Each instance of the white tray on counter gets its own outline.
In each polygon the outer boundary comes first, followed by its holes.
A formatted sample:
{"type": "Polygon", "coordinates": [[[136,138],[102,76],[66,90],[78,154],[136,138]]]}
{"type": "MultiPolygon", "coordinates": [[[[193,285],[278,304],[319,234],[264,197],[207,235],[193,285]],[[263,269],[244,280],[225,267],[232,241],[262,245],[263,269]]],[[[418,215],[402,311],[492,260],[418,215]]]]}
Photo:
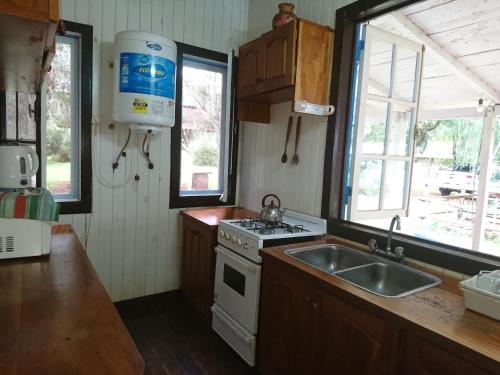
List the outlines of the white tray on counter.
{"type": "Polygon", "coordinates": [[[460,282],[460,289],[464,292],[465,305],[467,308],[500,321],[500,295],[492,292],[486,291],[477,287],[477,275],[471,278],[460,282]]]}

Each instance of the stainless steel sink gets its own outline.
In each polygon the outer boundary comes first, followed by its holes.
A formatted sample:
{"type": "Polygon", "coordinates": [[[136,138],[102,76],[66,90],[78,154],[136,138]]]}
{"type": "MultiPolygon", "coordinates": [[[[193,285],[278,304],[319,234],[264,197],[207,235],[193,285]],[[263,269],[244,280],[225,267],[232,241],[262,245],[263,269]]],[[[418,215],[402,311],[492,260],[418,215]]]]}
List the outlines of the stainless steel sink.
{"type": "Polygon", "coordinates": [[[288,250],[286,254],[302,262],[340,278],[358,287],[375,294],[386,297],[402,297],[439,285],[442,281],[434,276],[397,263],[395,263],[342,246],[336,245],[322,245],[305,248],[288,250]]]}
{"type": "Polygon", "coordinates": [[[337,245],[322,245],[313,247],[290,250],[286,251],[286,254],[298,260],[328,273],[332,273],[359,266],[370,264],[378,261],[378,259],[372,256],[364,254],[346,247],[337,245]]]}
{"type": "Polygon", "coordinates": [[[440,284],[441,280],[435,276],[395,263],[375,263],[343,271],[335,274],[340,278],[350,283],[375,294],[387,297],[403,297],[414,293],[440,284]]]}

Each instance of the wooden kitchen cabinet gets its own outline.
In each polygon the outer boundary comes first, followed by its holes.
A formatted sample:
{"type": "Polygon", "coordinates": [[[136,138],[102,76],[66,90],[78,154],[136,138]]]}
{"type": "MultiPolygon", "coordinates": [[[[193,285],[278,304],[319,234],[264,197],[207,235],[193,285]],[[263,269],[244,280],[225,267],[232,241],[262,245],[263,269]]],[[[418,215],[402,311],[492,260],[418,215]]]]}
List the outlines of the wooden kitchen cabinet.
{"type": "Polygon", "coordinates": [[[264,79],[263,92],[269,92],[293,85],[295,78],[294,72],[295,66],[297,29],[295,21],[285,25],[263,35],[261,39],[263,46],[264,65],[263,69],[264,73],[264,79]]]}
{"type": "Polygon", "coordinates": [[[489,371],[482,368],[480,364],[464,358],[451,351],[410,333],[405,341],[402,361],[399,373],[405,375],[428,375],[459,374],[476,375],[499,374],[493,370],[489,371]]]}
{"type": "Polygon", "coordinates": [[[238,120],[269,123],[270,117],[270,105],[288,101],[296,102],[303,100],[313,104],[328,105],[329,101],[330,76],[333,50],[333,31],[327,27],[303,19],[299,19],[277,28],[240,47],[238,67],[238,120]]]}
{"type": "Polygon", "coordinates": [[[263,62],[264,56],[263,42],[260,38],[241,47],[239,51],[238,78],[238,92],[245,96],[253,95],[263,90],[264,76],[265,75],[263,62]]]}
{"type": "Polygon", "coordinates": [[[217,243],[217,230],[214,231],[203,223],[184,215],[183,221],[182,234],[181,288],[184,294],[190,301],[196,309],[208,319],[211,318],[210,308],[213,303],[213,292],[216,254],[214,249],[217,243]]]}
{"type": "Polygon", "coordinates": [[[220,220],[229,219],[238,219],[256,217],[256,213],[242,208],[232,207],[215,207],[217,208],[196,209],[192,209],[181,211],[182,220],[182,243],[181,266],[181,283],[180,288],[183,293],[191,303],[209,322],[212,316],[210,309],[214,301],[214,290],[216,255],[215,248],[217,244],[218,225],[220,220]]]}
{"type": "Polygon", "coordinates": [[[261,289],[261,307],[258,343],[258,366],[260,371],[265,374],[312,374],[315,367],[314,360],[317,330],[318,314],[317,294],[315,288],[300,278],[297,274],[284,269],[276,263],[270,263],[265,265],[261,289]]]}
{"type": "Polygon", "coordinates": [[[395,374],[398,348],[398,339],[399,329],[395,326],[326,292],[322,292],[320,302],[320,318],[319,325],[321,329],[318,338],[318,349],[317,367],[315,374],[362,374],[366,375],[385,374],[395,374]]]}
{"type": "Polygon", "coordinates": [[[50,70],[50,66],[55,53],[55,36],[59,22],[59,0],[6,0],[0,2],[0,90],[34,93],[40,89],[45,74],[50,70]]]}
{"type": "Polygon", "coordinates": [[[0,2],[0,13],[6,14],[32,20],[44,21],[51,20],[58,22],[59,20],[59,0],[4,0],[0,2]]]}
{"type": "Polygon", "coordinates": [[[397,343],[399,330],[394,326],[365,311],[354,306],[314,286],[312,282],[278,263],[266,259],[263,266],[261,308],[258,347],[258,369],[265,374],[396,374],[396,363],[397,343]]]}

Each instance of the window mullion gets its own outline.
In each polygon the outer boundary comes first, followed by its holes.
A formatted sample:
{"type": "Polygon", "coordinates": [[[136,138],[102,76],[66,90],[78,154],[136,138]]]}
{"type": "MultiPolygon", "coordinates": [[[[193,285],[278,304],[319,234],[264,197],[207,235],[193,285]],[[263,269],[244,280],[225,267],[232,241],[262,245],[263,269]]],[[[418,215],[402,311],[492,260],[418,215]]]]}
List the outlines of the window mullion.
{"type": "MultiPolygon", "coordinates": [[[[386,123],[386,127],[384,143],[384,155],[388,155],[389,140],[391,139],[391,135],[392,109],[393,105],[391,100],[387,105],[386,123]]],[[[389,90],[389,98],[393,100],[395,83],[394,84],[396,70],[397,58],[398,49],[396,44],[393,44],[390,81],[389,90]]],[[[385,188],[386,180],[387,161],[383,159],[382,164],[382,170],[380,191],[379,200],[379,209],[382,211],[385,205],[386,186],[385,188]]]]}
{"type": "Polygon", "coordinates": [[[488,108],[485,116],[483,120],[483,130],[481,139],[479,180],[476,205],[475,215],[472,231],[472,249],[479,250],[484,239],[489,192],[490,179],[492,168],[493,149],[494,145],[495,137],[496,116],[495,105],[492,108],[488,108]]]}

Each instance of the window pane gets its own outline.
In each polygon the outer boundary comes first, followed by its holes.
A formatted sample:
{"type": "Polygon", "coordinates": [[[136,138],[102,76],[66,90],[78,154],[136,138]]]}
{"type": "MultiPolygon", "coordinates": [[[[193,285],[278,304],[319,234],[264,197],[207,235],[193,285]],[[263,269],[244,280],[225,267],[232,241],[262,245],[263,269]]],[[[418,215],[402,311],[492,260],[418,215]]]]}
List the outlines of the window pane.
{"type": "Polygon", "coordinates": [[[19,141],[25,140],[32,141],[36,141],[36,129],[35,112],[35,108],[36,94],[18,93],[18,132],[19,141]]]}
{"type": "Polygon", "coordinates": [[[380,189],[382,173],[382,160],[363,160],[361,163],[359,183],[358,208],[360,211],[371,210],[375,210],[379,209],[380,189]]]}
{"type": "Polygon", "coordinates": [[[65,43],[58,39],[56,47],[56,55],[52,63],[52,68],[46,79],[47,85],[47,187],[52,193],[59,194],[71,194],[72,190],[71,186],[72,152],[72,131],[71,127],[72,123],[72,52],[71,44],[65,43]]]}
{"type": "Polygon", "coordinates": [[[393,51],[393,44],[381,40],[375,39],[372,43],[372,47],[370,59],[368,86],[368,93],[371,94],[387,97],[389,96],[390,88],[393,51]]]}
{"type": "Polygon", "coordinates": [[[393,104],[392,109],[389,133],[388,149],[387,152],[390,155],[408,155],[410,148],[409,142],[410,138],[410,129],[413,111],[393,104]]]}
{"type": "Polygon", "coordinates": [[[384,154],[384,148],[386,132],[386,127],[388,104],[386,103],[368,100],[366,108],[363,140],[362,147],[362,153],[367,154],[384,154]]]}
{"type": "Polygon", "coordinates": [[[403,47],[398,48],[395,76],[394,91],[392,97],[395,98],[410,101],[414,101],[415,97],[415,84],[418,55],[417,51],[410,50],[403,47]]]}
{"type": "Polygon", "coordinates": [[[186,59],[183,66],[182,117],[182,138],[180,191],[183,195],[209,193],[213,194],[222,191],[221,175],[223,171],[221,163],[221,155],[223,151],[223,134],[222,130],[223,119],[225,72],[221,69],[202,62],[196,62],[186,59]]]}
{"type": "Polygon", "coordinates": [[[402,209],[404,202],[404,193],[406,184],[407,162],[402,161],[386,160],[385,163],[385,170],[384,203],[384,209],[402,209]]]}
{"type": "Polygon", "coordinates": [[[6,131],[6,138],[12,140],[16,140],[16,92],[6,92],[6,110],[7,114],[6,131]]]}

